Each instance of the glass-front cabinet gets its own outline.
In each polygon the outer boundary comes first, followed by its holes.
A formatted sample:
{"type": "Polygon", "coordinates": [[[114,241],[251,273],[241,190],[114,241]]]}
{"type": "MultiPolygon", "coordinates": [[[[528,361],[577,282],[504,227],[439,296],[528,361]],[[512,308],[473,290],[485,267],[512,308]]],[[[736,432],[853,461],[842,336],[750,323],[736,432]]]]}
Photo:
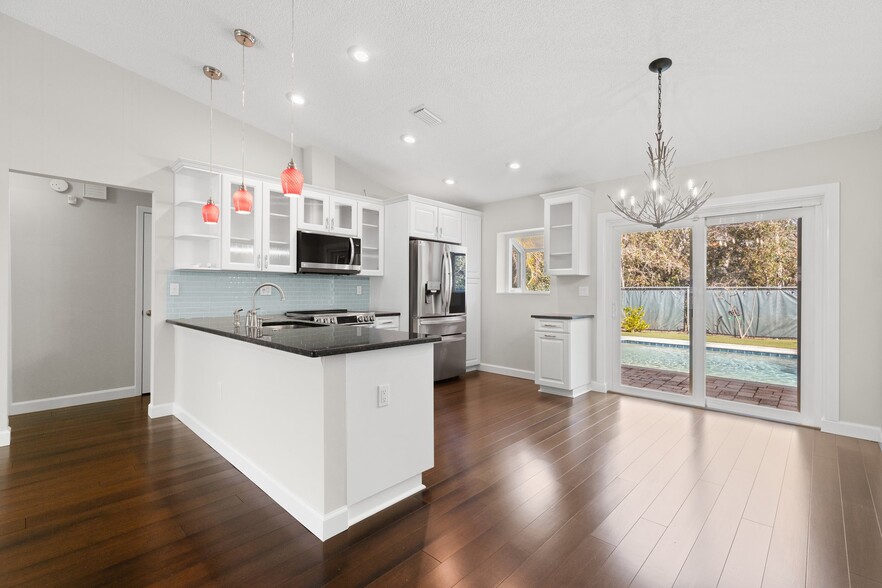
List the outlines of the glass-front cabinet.
{"type": "Polygon", "coordinates": [[[356,236],[358,231],[357,219],[358,209],[358,202],[354,199],[321,190],[312,187],[303,189],[303,193],[298,200],[299,229],[303,230],[352,236],[356,236]]]}
{"type": "Polygon", "coordinates": [[[358,212],[361,242],[362,275],[375,276],[383,275],[384,217],[382,205],[363,202],[358,202],[358,212]]]}
{"type": "Polygon", "coordinates": [[[251,213],[238,213],[234,210],[233,196],[242,184],[242,177],[225,173],[223,177],[221,210],[222,218],[222,269],[260,271],[262,267],[262,243],[261,239],[262,203],[261,183],[245,177],[245,189],[252,195],[253,204],[251,213]]]}
{"type": "Polygon", "coordinates": [[[284,195],[280,185],[275,185],[262,183],[263,217],[262,246],[263,258],[262,269],[266,271],[283,272],[296,272],[296,256],[295,252],[296,236],[296,227],[297,197],[289,197],[284,195]]]}

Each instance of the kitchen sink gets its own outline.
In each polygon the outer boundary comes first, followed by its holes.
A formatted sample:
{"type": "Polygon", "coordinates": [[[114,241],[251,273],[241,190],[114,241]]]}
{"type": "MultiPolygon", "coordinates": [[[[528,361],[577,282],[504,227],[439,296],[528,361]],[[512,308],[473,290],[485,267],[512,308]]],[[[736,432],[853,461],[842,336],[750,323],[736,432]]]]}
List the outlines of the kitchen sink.
{"type": "Polygon", "coordinates": [[[321,324],[305,321],[265,321],[263,324],[263,330],[274,332],[291,329],[322,327],[329,326],[321,324]]]}

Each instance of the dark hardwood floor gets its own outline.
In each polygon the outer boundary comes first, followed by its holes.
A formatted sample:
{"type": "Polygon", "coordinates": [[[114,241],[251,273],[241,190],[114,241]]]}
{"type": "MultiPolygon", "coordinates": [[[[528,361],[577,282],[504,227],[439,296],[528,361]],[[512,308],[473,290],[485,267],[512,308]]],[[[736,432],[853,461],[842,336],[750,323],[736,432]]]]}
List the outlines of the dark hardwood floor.
{"type": "Polygon", "coordinates": [[[882,494],[882,454],[878,445],[800,428],[616,395],[591,394],[572,400],[538,394],[532,382],[483,373],[436,387],[436,466],[423,477],[428,488],[323,544],[174,418],[147,419],[146,400],[132,399],[12,417],[13,446],[0,449],[0,585],[314,586],[628,586],[882,586],[882,535],[878,521],[882,494]]]}

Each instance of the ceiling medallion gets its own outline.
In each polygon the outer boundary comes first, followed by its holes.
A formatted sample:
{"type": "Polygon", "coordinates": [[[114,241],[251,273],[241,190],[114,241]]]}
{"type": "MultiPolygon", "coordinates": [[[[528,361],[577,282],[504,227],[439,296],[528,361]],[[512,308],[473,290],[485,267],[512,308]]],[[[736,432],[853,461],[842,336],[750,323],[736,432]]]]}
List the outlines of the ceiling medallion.
{"type": "Polygon", "coordinates": [[[660,228],[688,217],[697,211],[713,194],[709,189],[710,185],[706,181],[699,187],[690,178],[685,185],[685,190],[676,184],[673,163],[675,149],[671,148],[670,141],[663,141],[662,117],[662,73],[671,67],[672,61],[667,58],[660,58],[650,62],[649,69],[658,75],[658,118],[655,149],[651,144],[647,143],[650,168],[645,175],[648,182],[643,194],[639,198],[622,188],[618,199],[608,196],[619,215],[635,222],[660,228]]]}

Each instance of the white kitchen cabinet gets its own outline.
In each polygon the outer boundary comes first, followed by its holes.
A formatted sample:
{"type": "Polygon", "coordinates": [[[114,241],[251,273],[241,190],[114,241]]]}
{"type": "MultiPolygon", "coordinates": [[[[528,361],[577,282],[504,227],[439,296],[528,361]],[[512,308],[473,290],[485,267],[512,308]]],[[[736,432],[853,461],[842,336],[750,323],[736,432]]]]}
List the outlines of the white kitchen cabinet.
{"type": "Polygon", "coordinates": [[[462,213],[462,245],[466,247],[467,251],[467,279],[481,279],[481,258],[482,254],[481,231],[481,216],[476,214],[462,213]]]}
{"type": "Polygon", "coordinates": [[[460,243],[462,239],[462,212],[418,201],[411,201],[409,205],[409,231],[410,237],[455,243],[460,243]]]}
{"type": "Polygon", "coordinates": [[[361,275],[372,276],[382,276],[384,267],[384,247],[385,243],[384,234],[384,209],[382,205],[364,202],[358,202],[358,223],[359,231],[358,235],[361,239],[361,262],[362,266],[361,275]]]}
{"type": "Polygon", "coordinates": [[[261,182],[246,178],[239,176],[225,173],[222,178],[222,193],[220,205],[222,269],[231,270],[262,271],[263,267],[262,251],[262,189],[261,182]],[[233,195],[243,186],[252,195],[253,203],[251,212],[246,214],[234,212],[233,195]]]}
{"type": "Polygon", "coordinates": [[[296,215],[297,211],[296,198],[285,196],[280,185],[274,185],[267,183],[262,183],[262,250],[263,256],[262,271],[268,271],[286,273],[296,273],[296,215]]]}
{"type": "Polygon", "coordinates": [[[211,195],[219,208],[221,204],[221,173],[210,173],[206,170],[181,165],[175,168],[174,187],[174,269],[220,270],[221,266],[221,221],[214,225],[204,224],[201,209],[211,195]]]}
{"type": "Polygon", "coordinates": [[[313,187],[304,187],[302,194],[298,199],[298,227],[302,230],[351,236],[356,236],[358,232],[357,218],[358,210],[358,201],[344,195],[313,187]]]}
{"type": "Polygon", "coordinates": [[[548,275],[589,275],[590,249],[591,230],[590,230],[591,192],[581,187],[542,195],[544,202],[545,269],[548,275]]]}
{"type": "MultiPolygon", "coordinates": [[[[466,280],[466,314],[467,318],[466,331],[466,368],[475,367],[480,364],[481,350],[481,279],[470,279],[466,280]]],[[[467,263],[471,262],[467,257],[467,263]]]]}
{"type": "Polygon", "coordinates": [[[540,386],[539,391],[569,397],[575,397],[588,392],[590,384],[590,364],[591,354],[589,334],[590,317],[582,315],[562,315],[558,317],[542,316],[535,316],[534,339],[534,381],[540,386]]]}

